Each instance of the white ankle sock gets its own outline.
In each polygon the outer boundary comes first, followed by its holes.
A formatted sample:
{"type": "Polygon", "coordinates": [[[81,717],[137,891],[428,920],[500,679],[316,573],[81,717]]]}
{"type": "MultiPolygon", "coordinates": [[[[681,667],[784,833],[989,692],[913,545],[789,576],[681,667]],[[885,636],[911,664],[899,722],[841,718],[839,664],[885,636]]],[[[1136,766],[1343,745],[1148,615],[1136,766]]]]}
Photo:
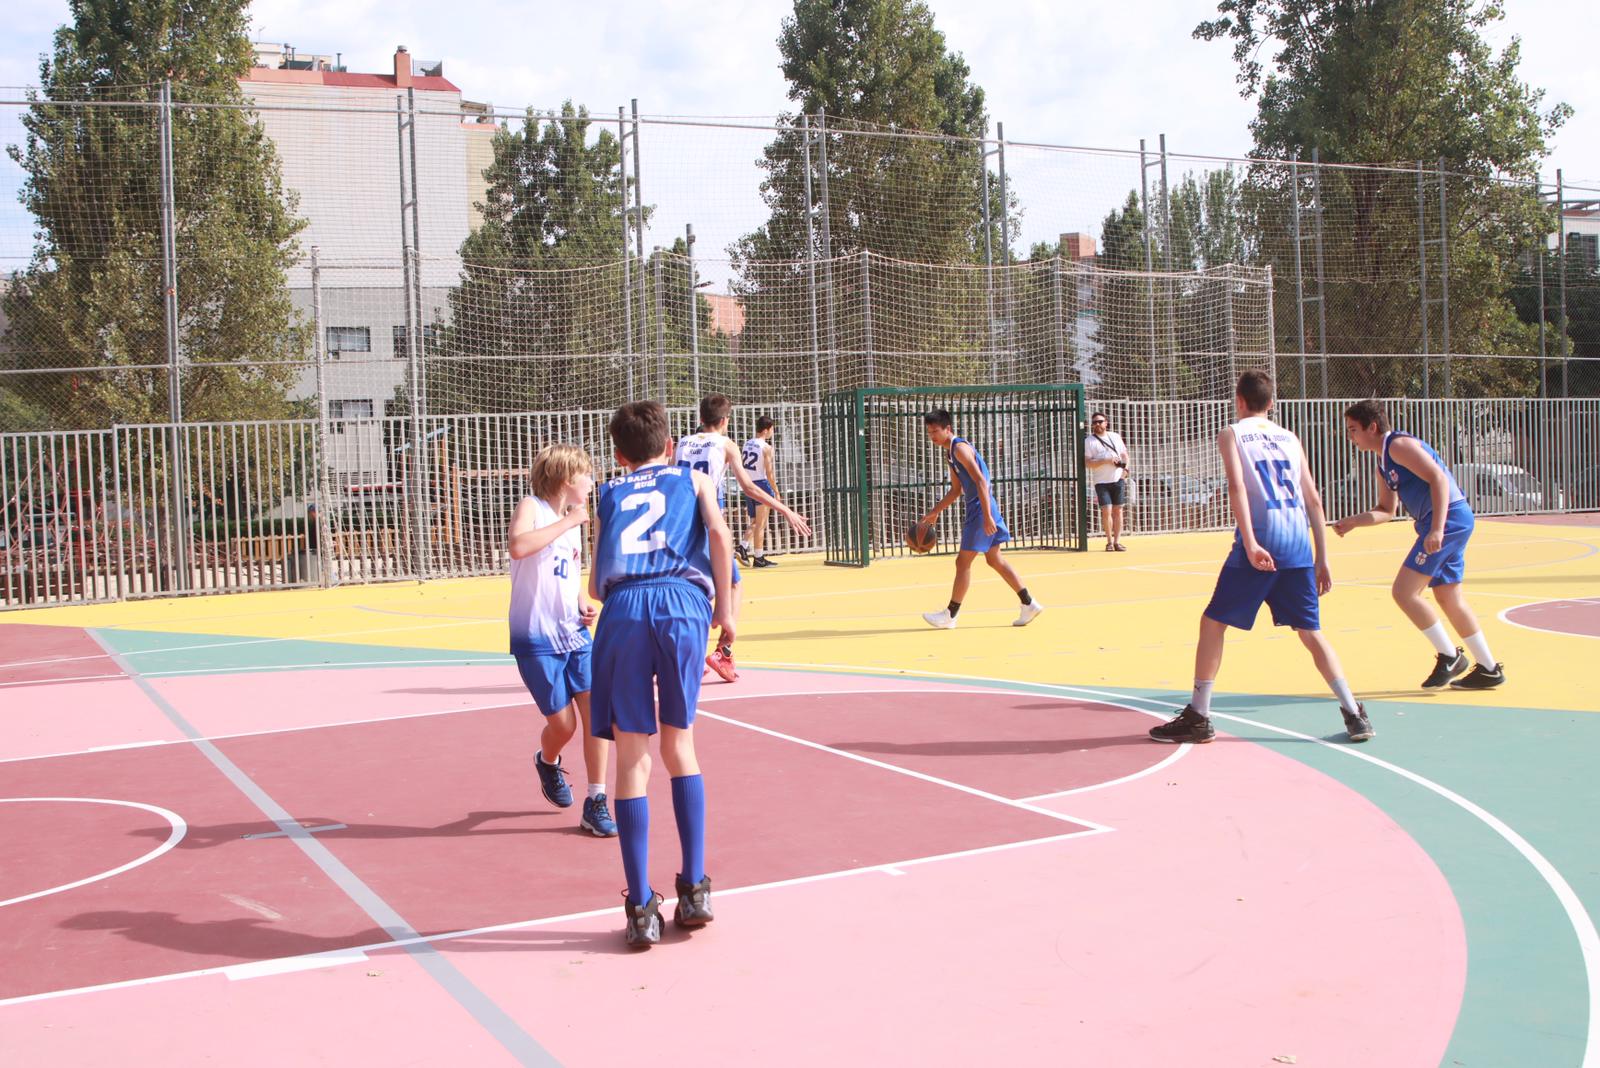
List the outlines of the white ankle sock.
{"type": "Polygon", "coordinates": [[[1190,705],[1198,713],[1209,718],[1211,696],[1214,680],[1198,680],[1194,681],[1190,705]]]}
{"type": "Polygon", "coordinates": [[[605,795],[605,787],[603,783],[601,784],[590,783],[587,788],[587,796],[590,800],[596,797],[605,795]]]}
{"type": "Polygon", "coordinates": [[[1421,631],[1423,636],[1429,640],[1438,654],[1447,656],[1454,655],[1456,647],[1450,640],[1449,636],[1443,624],[1437,622],[1433,625],[1421,631]]]}
{"type": "Polygon", "coordinates": [[[1330,688],[1340,702],[1342,710],[1354,713],[1359,711],[1359,705],[1345,679],[1339,678],[1330,682],[1330,688]]]}
{"type": "Polygon", "coordinates": [[[1462,638],[1463,643],[1478,664],[1482,665],[1487,669],[1492,669],[1496,663],[1481,629],[1480,631],[1462,638]]]}

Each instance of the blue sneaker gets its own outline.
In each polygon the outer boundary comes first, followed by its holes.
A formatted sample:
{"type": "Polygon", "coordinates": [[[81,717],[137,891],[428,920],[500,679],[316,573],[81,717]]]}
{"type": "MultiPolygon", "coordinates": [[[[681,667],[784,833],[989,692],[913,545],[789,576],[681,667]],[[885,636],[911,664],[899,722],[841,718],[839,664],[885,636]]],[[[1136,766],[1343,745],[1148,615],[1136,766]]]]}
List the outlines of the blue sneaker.
{"type": "Polygon", "coordinates": [[[606,795],[600,794],[586,799],[583,804],[580,826],[595,836],[605,838],[618,836],[618,828],[609,811],[606,795]]]}
{"type": "Polygon", "coordinates": [[[536,753],[535,764],[543,794],[553,805],[563,808],[570,807],[573,802],[573,796],[565,780],[565,772],[559,756],[554,766],[543,761],[541,753],[536,753]]]}

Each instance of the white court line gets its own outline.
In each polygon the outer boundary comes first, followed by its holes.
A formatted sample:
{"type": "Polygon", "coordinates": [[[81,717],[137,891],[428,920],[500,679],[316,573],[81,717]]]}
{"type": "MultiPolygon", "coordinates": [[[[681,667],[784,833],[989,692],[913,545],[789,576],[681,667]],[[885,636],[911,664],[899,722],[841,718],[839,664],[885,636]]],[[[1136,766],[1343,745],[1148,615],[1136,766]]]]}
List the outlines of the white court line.
{"type": "Polygon", "coordinates": [[[1524,608],[1549,604],[1553,602],[1580,603],[1590,604],[1600,602],[1600,598],[1550,598],[1549,597],[1505,607],[1495,617],[1501,622],[1511,626],[1547,635],[1555,634],[1592,640],[1600,639],[1600,635],[1583,634],[1570,631],[1542,628],[1518,622],[1509,618],[1508,613],[1524,608]]]}
{"type": "MultiPolygon", "coordinates": [[[[1176,762],[1195,747],[1190,743],[1181,743],[1175,751],[1156,764],[1126,776],[1107,781],[1020,799],[1030,803],[1093,791],[1129,782],[1163,770],[1176,762]]],[[[1133,711],[1163,719],[1169,718],[1166,713],[1154,713],[1141,709],[1131,709],[1133,711]]]]}
{"type": "MultiPolygon", "coordinates": [[[[0,1007],[16,1005],[214,975],[226,975],[233,970],[245,970],[241,978],[251,977],[249,969],[260,968],[259,974],[275,974],[265,966],[282,963],[284,971],[307,970],[339,963],[328,958],[342,954],[348,957],[345,963],[357,961],[356,954],[366,954],[423,943],[435,944],[615,915],[619,906],[613,905],[586,911],[367,944],[322,953],[272,959],[240,965],[226,965],[0,999],[0,1007]]],[[[1088,828],[1049,836],[858,867],[715,891],[719,898],[724,898],[868,874],[887,874],[889,868],[902,869],[1091,837],[1106,832],[1088,828]]],[[[662,907],[669,907],[676,899],[669,899],[662,907]]]]}
{"type": "Polygon", "coordinates": [[[155,860],[176,846],[187,833],[187,825],[181,817],[166,808],[139,802],[109,799],[70,797],[22,797],[18,798],[0,798],[0,803],[71,803],[94,804],[133,808],[159,815],[170,824],[170,833],[165,841],[140,857],[116,867],[85,878],[5,900],[0,900],[0,907],[26,902],[105,880],[155,860]]]}
{"type": "Polygon", "coordinates": [[[230,980],[237,981],[368,961],[368,954],[360,949],[341,949],[287,958],[277,958],[224,967],[220,971],[230,980]]]}

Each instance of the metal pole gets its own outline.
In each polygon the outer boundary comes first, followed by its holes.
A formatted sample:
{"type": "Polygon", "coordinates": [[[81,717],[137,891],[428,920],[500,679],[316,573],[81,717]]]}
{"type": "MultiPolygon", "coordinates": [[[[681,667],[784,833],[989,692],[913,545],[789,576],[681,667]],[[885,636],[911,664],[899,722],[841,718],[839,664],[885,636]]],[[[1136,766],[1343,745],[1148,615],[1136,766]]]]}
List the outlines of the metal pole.
{"type": "Polygon", "coordinates": [[[1444,393],[1446,398],[1452,397],[1452,353],[1450,333],[1450,306],[1449,299],[1450,287],[1449,236],[1447,206],[1445,159],[1441,156],[1438,161],[1441,267],[1440,277],[1441,293],[1441,337],[1444,362],[1444,393]]]}
{"type": "Polygon", "coordinates": [[[1177,383],[1177,346],[1175,326],[1176,288],[1174,277],[1172,225],[1168,171],[1168,153],[1165,134],[1159,134],[1160,161],[1160,173],[1164,244],[1163,259],[1164,269],[1167,274],[1165,281],[1168,366],[1170,397],[1176,399],[1178,394],[1177,383]]]}
{"type": "Polygon", "coordinates": [[[1570,397],[1569,368],[1569,341],[1567,298],[1568,262],[1564,213],[1565,202],[1563,169],[1558,168],[1556,173],[1558,256],[1558,321],[1561,355],[1561,397],[1570,397]]]}
{"type": "Polygon", "coordinates": [[[666,337],[664,315],[663,252],[658,246],[653,254],[654,264],[654,303],[658,383],[659,387],[659,398],[663,406],[668,405],[668,393],[665,349],[666,345],[666,337]]]}
{"type": "MultiPolygon", "coordinates": [[[[1547,326],[1547,301],[1545,289],[1545,261],[1547,253],[1547,240],[1541,231],[1536,235],[1538,243],[1536,251],[1536,271],[1539,317],[1540,399],[1548,399],[1547,326]]],[[[1542,176],[1536,175],[1535,192],[1541,208],[1543,207],[1543,193],[1542,176]]]]}
{"type": "Polygon", "coordinates": [[[1313,195],[1314,199],[1313,234],[1318,330],[1319,343],[1318,348],[1321,388],[1321,396],[1329,397],[1324,257],[1323,234],[1324,202],[1321,193],[1320,149],[1313,145],[1313,195]]]}
{"type": "Polygon", "coordinates": [[[1056,365],[1055,382],[1062,383],[1066,381],[1066,352],[1062,272],[1063,268],[1062,257],[1059,253],[1053,258],[1052,271],[1052,279],[1054,352],[1056,365]]]}
{"type": "Polygon", "coordinates": [[[995,331],[993,265],[992,243],[991,194],[987,161],[989,153],[985,139],[979,141],[981,169],[981,219],[983,230],[986,295],[986,318],[990,365],[991,382],[998,379],[997,358],[997,345],[995,331]]]}
{"type": "Polygon", "coordinates": [[[1307,352],[1309,347],[1306,333],[1304,283],[1300,199],[1300,187],[1298,173],[1298,158],[1290,162],[1290,187],[1292,195],[1291,234],[1293,246],[1299,350],[1298,362],[1301,400],[1309,397],[1307,352]]]}
{"type": "MultiPolygon", "coordinates": [[[[414,107],[406,109],[397,95],[397,168],[400,192],[403,275],[405,290],[408,368],[410,379],[410,469],[409,490],[412,502],[413,555],[416,577],[420,580],[426,577],[426,546],[424,542],[425,510],[424,502],[422,420],[421,408],[423,403],[418,337],[421,328],[417,318],[420,308],[415,299],[417,275],[420,267],[412,241],[416,233],[415,226],[408,235],[406,211],[415,211],[414,165],[410,170],[413,184],[411,196],[407,197],[406,134],[415,121],[414,107]]],[[[414,138],[410,144],[414,153],[414,138]]],[[[414,104],[414,97],[407,102],[414,104]]]]}
{"type": "Polygon", "coordinates": [[[690,345],[692,360],[692,388],[695,399],[703,396],[701,389],[701,367],[698,342],[698,294],[697,275],[694,263],[694,251],[695,237],[692,224],[685,224],[686,235],[690,345]]]}
{"type": "Polygon", "coordinates": [[[832,392],[838,389],[838,365],[836,308],[831,240],[831,204],[829,194],[829,166],[827,150],[828,141],[825,110],[819,108],[817,115],[817,141],[819,152],[821,209],[827,343],[830,364],[829,387],[832,392]]]}
{"type": "MultiPolygon", "coordinates": [[[[1237,363],[1237,338],[1234,315],[1234,266],[1230,264],[1224,267],[1225,300],[1224,304],[1226,347],[1228,366],[1228,386],[1231,388],[1238,378],[1237,363]]],[[[1324,378],[1326,373],[1324,366],[1324,378]]]]}
{"type": "Polygon", "coordinates": [[[1004,128],[1002,123],[996,123],[999,188],[1000,227],[1004,290],[1003,298],[1005,331],[1004,344],[1011,357],[1013,380],[1015,376],[1015,318],[1009,222],[1009,188],[1007,179],[1004,128]]]}
{"type": "Polygon", "coordinates": [[[874,349],[870,269],[870,251],[864,248],[861,253],[861,262],[863,305],[865,372],[866,384],[869,388],[875,385],[874,349]]]}
{"type": "Polygon", "coordinates": [[[1420,325],[1423,368],[1423,388],[1424,400],[1431,396],[1430,373],[1431,369],[1426,250],[1427,243],[1426,234],[1424,170],[1423,163],[1419,160],[1417,164],[1417,189],[1419,244],[1420,325]]]}
{"type": "Polygon", "coordinates": [[[1144,243],[1144,268],[1146,273],[1145,284],[1147,299],[1147,337],[1150,380],[1150,400],[1156,400],[1159,395],[1156,345],[1155,340],[1155,301],[1153,271],[1153,236],[1151,227],[1148,182],[1148,168],[1145,139],[1140,138],[1140,147],[1142,224],[1144,243]]]}
{"type": "Polygon", "coordinates": [[[809,318],[809,340],[812,362],[815,398],[818,403],[822,401],[817,300],[816,273],[815,213],[813,200],[812,179],[811,132],[809,116],[801,115],[804,164],[804,189],[806,209],[806,241],[807,283],[809,318]]]}
{"type": "Polygon", "coordinates": [[[633,140],[633,152],[632,161],[634,176],[635,220],[636,224],[635,235],[636,252],[640,268],[638,281],[639,289],[640,327],[641,333],[639,349],[642,354],[647,350],[645,330],[646,284],[644,269],[645,259],[645,220],[643,209],[641,175],[641,143],[638,104],[636,98],[631,101],[633,140]]]}
{"type": "Polygon", "coordinates": [[[314,503],[317,514],[316,532],[318,551],[320,585],[326,588],[332,585],[331,567],[334,558],[329,518],[328,465],[330,461],[328,429],[328,401],[325,378],[326,357],[319,258],[319,247],[313,245],[310,252],[313,329],[313,351],[315,367],[317,422],[315,441],[315,480],[314,503]]]}
{"type": "Polygon", "coordinates": [[[191,539],[187,519],[187,503],[184,485],[183,441],[179,429],[183,421],[175,233],[176,223],[171,83],[164,79],[160,90],[159,127],[159,157],[163,259],[163,296],[166,350],[168,369],[168,415],[170,426],[167,435],[169,472],[167,502],[171,527],[169,546],[173,587],[180,590],[189,588],[188,545],[191,539]]]}
{"type": "Polygon", "coordinates": [[[621,216],[622,225],[624,340],[623,347],[627,381],[627,394],[630,399],[634,396],[633,367],[632,355],[634,343],[630,237],[631,192],[629,188],[628,167],[627,131],[624,107],[618,106],[619,139],[619,170],[624,196],[624,204],[621,216]]]}

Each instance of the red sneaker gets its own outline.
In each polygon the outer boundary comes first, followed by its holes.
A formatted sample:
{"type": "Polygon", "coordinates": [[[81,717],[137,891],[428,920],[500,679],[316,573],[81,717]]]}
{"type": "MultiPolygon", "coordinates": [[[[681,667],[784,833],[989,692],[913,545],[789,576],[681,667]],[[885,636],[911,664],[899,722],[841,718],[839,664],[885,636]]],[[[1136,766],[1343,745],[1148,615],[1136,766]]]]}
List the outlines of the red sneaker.
{"type": "Polygon", "coordinates": [[[735,668],[734,660],[729,646],[719,646],[706,660],[707,667],[714,672],[725,682],[732,683],[738,679],[738,674],[735,668]]]}

